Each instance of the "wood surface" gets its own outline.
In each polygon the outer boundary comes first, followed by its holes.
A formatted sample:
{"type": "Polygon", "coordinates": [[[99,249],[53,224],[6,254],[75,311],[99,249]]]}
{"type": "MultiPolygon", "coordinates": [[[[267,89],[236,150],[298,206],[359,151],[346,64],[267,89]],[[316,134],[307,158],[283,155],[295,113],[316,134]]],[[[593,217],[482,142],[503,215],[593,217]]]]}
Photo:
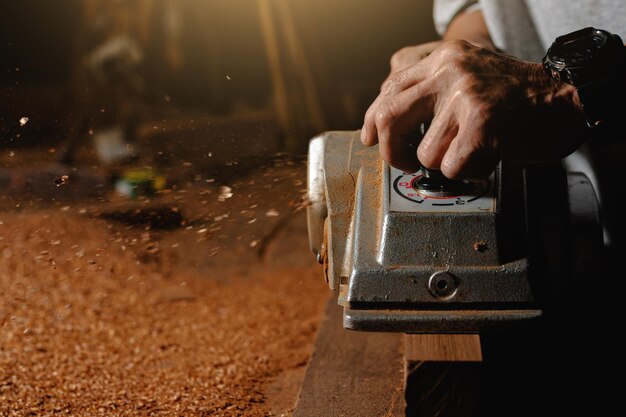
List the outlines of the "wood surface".
{"type": "Polygon", "coordinates": [[[404,338],[405,348],[405,357],[407,361],[458,361],[477,362],[482,361],[482,354],[479,334],[406,334],[404,338]]]}
{"type": "Polygon", "coordinates": [[[342,308],[336,304],[336,297],[331,297],[326,308],[326,316],[320,328],[315,347],[306,372],[305,378],[293,416],[298,417],[340,416],[379,417],[384,416],[391,417],[404,416],[403,338],[401,334],[356,332],[344,329],[342,323],[342,308]]]}

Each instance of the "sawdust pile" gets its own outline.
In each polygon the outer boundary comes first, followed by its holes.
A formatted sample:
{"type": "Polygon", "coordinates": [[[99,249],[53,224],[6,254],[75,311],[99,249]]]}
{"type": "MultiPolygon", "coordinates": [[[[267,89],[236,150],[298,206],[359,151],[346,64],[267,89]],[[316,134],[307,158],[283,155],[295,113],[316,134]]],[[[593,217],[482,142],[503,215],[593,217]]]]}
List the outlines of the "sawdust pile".
{"type": "Polygon", "coordinates": [[[326,290],[320,283],[319,271],[315,264],[306,269],[257,267],[248,276],[207,277],[191,270],[177,270],[165,251],[154,251],[152,242],[126,247],[105,220],[58,211],[52,214],[45,212],[0,214],[0,412],[1,416],[54,415],[157,416],[161,415],[208,416],[270,415],[264,390],[269,381],[281,371],[303,366],[309,357],[326,290]]]}

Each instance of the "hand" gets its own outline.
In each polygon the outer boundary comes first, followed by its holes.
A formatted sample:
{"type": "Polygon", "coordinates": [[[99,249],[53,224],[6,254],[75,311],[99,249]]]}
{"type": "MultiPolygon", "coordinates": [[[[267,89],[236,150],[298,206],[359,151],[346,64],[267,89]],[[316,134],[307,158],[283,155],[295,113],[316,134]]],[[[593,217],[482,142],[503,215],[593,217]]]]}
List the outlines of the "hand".
{"type": "Polygon", "coordinates": [[[426,43],[402,48],[393,54],[390,60],[390,73],[388,78],[399,71],[403,70],[420,61],[429,55],[443,43],[442,41],[435,41],[426,43]]]}
{"type": "Polygon", "coordinates": [[[426,58],[392,75],[382,86],[381,92],[366,113],[360,139],[368,147],[379,143],[380,156],[391,165],[409,172],[419,170],[420,162],[427,168],[440,169],[446,177],[454,179],[475,179],[488,177],[502,157],[527,162],[563,158],[572,152],[585,141],[586,124],[576,91],[572,86],[556,82],[544,72],[541,64],[526,62],[477,47],[463,41],[450,41],[444,43],[426,58]],[[432,121],[417,150],[411,148],[418,125],[427,121],[432,121]]]}

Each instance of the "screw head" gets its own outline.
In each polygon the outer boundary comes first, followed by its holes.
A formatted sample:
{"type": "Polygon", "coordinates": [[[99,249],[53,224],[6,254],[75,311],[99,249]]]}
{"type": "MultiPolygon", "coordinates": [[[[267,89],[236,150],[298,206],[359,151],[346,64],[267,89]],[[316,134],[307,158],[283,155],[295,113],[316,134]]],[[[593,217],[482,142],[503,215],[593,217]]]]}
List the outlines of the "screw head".
{"type": "Polygon", "coordinates": [[[457,280],[455,276],[449,272],[445,271],[440,271],[432,274],[429,280],[428,285],[429,290],[433,296],[444,299],[448,299],[452,298],[456,294],[457,286],[457,280]]]}

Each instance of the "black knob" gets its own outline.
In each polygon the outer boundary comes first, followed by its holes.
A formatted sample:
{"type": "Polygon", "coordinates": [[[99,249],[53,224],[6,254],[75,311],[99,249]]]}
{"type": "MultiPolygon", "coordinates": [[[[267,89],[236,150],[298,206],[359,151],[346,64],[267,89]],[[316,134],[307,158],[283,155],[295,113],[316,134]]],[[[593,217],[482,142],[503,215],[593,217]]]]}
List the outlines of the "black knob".
{"type": "MultiPolygon", "coordinates": [[[[444,195],[461,194],[467,191],[470,186],[468,183],[462,181],[452,180],[444,176],[441,171],[424,167],[422,166],[420,169],[423,175],[418,180],[414,182],[414,186],[417,190],[421,190],[444,195]]],[[[419,141],[421,141],[431,123],[429,122],[424,122],[419,125],[419,141]]]]}
{"type": "Polygon", "coordinates": [[[423,176],[414,182],[414,187],[419,190],[445,194],[462,194],[468,191],[470,185],[464,181],[452,180],[444,176],[441,171],[427,168],[422,166],[421,169],[423,176]]]}

